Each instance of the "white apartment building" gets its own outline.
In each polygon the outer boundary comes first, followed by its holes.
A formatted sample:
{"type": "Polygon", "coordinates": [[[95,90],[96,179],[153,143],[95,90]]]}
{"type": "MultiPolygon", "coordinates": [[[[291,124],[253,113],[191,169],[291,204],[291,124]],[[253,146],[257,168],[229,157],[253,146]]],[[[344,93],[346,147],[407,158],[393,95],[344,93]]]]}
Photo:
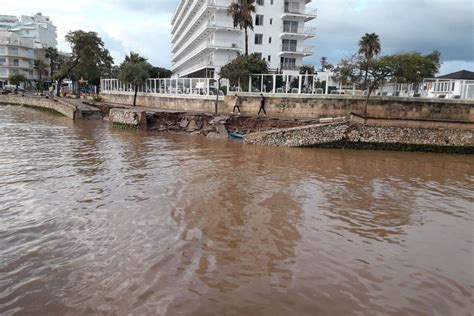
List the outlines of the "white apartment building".
{"type": "MultiPolygon", "coordinates": [[[[244,31],[233,27],[232,19],[226,12],[233,0],[180,0],[177,8],[172,18],[172,69],[174,77],[196,77],[217,78],[221,67],[233,60],[237,55],[244,53],[244,31]]],[[[312,0],[257,0],[254,18],[254,31],[249,30],[249,54],[256,53],[266,60],[271,70],[286,73],[296,74],[303,63],[303,58],[313,54],[313,49],[305,45],[305,40],[315,36],[315,28],[307,26],[307,22],[316,18],[316,9],[309,9],[307,6],[312,0]]]]}
{"type": "MultiPolygon", "coordinates": [[[[47,65],[49,61],[45,60],[45,54],[44,50],[49,47],[57,47],[57,30],[48,16],[43,16],[40,12],[33,16],[22,16],[19,18],[15,16],[4,15],[0,15],[0,88],[7,83],[7,79],[10,74],[21,73],[28,79],[33,80],[37,80],[40,76],[38,72],[34,67],[34,63],[35,59],[43,59],[47,65]]],[[[42,74],[43,78],[49,74],[42,74]]]]}
{"type": "Polygon", "coordinates": [[[13,74],[22,74],[28,79],[32,80],[35,79],[33,70],[35,57],[34,52],[34,43],[32,39],[24,38],[17,34],[12,32],[0,30],[0,89],[7,83],[8,77],[13,74]]]}

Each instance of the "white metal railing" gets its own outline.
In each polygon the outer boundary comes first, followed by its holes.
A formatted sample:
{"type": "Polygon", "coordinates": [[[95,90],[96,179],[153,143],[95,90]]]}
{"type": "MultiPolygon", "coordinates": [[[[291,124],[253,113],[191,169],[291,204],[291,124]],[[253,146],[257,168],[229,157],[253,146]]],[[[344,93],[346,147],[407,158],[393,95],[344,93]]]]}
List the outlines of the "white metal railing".
{"type": "Polygon", "coordinates": [[[289,63],[281,63],[280,65],[280,69],[284,70],[288,70],[299,71],[302,66],[302,65],[293,64],[289,63]]]}
{"type": "MultiPolygon", "coordinates": [[[[279,94],[316,94],[320,95],[324,94],[328,94],[331,77],[330,73],[323,73],[321,74],[299,74],[295,75],[283,74],[258,74],[249,76],[248,87],[248,93],[279,94]],[[325,81],[326,85],[321,84],[325,81]]],[[[241,86],[235,89],[241,91],[242,91],[241,86]]],[[[234,89],[231,86],[231,91],[234,89]]]]}
{"type": "Polygon", "coordinates": [[[316,27],[308,27],[300,28],[302,27],[297,28],[290,25],[284,25],[283,27],[282,25],[281,32],[283,33],[302,34],[312,34],[316,33],[316,27]]]}
{"type": "Polygon", "coordinates": [[[297,45],[291,44],[282,44],[280,47],[280,51],[285,52],[295,53],[308,54],[312,53],[314,51],[314,47],[312,46],[298,47],[297,45]]]}
{"type": "MultiPolygon", "coordinates": [[[[141,95],[156,95],[167,96],[171,95],[206,96],[210,96],[224,93],[217,91],[217,80],[209,78],[151,78],[146,80],[146,84],[137,86],[137,92],[141,95]]],[[[101,92],[107,94],[122,94],[127,95],[134,94],[135,90],[133,85],[124,83],[116,79],[101,79],[101,92]]],[[[229,81],[226,79],[221,79],[221,86],[228,87],[226,91],[228,94],[229,81]]]]}
{"type": "Polygon", "coordinates": [[[305,5],[302,5],[298,2],[285,2],[283,7],[283,11],[284,13],[293,14],[303,15],[311,17],[316,17],[317,15],[317,9],[315,8],[306,8],[305,5]]]}

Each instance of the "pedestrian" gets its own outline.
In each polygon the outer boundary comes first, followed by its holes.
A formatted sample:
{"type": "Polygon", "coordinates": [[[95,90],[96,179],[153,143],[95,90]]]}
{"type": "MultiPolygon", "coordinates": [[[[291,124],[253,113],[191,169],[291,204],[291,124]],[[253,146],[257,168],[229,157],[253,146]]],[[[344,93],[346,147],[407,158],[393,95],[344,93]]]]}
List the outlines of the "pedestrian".
{"type": "Polygon", "coordinates": [[[265,98],[263,94],[260,94],[260,107],[258,112],[258,116],[263,110],[264,116],[266,116],[265,105],[265,98]]]}
{"type": "Polygon", "coordinates": [[[236,94],[235,93],[235,98],[234,107],[232,113],[233,114],[234,114],[236,109],[238,110],[238,115],[242,114],[241,113],[241,109],[240,108],[241,102],[240,97],[236,94]]]}

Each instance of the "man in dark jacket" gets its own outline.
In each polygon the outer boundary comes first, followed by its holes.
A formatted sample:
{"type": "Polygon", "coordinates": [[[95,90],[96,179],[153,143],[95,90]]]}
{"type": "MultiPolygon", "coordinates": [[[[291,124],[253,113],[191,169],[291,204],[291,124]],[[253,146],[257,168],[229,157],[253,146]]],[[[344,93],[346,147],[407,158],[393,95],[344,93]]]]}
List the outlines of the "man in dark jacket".
{"type": "Polygon", "coordinates": [[[264,94],[260,94],[260,106],[258,114],[259,116],[262,111],[263,111],[264,115],[265,116],[266,116],[265,105],[265,101],[266,101],[264,96],[262,95],[264,94]]]}

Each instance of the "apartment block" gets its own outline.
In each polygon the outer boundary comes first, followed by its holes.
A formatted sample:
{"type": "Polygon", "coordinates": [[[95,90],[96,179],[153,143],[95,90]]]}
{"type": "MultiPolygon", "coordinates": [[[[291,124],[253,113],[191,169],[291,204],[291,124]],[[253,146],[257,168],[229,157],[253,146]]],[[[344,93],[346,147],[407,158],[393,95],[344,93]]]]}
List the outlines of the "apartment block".
{"type": "MultiPolygon", "coordinates": [[[[233,0],[180,0],[172,19],[172,69],[174,77],[197,77],[216,78],[222,67],[244,52],[244,31],[233,27],[232,19],[226,11],[233,0]]],[[[317,11],[308,7],[312,0],[256,0],[256,12],[253,17],[254,23],[254,30],[248,32],[249,53],[256,53],[266,60],[271,70],[286,73],[297,73],[305,58],[313,54],[314,50],[305,44],[306,40],[315,36],[316,29],[307,24],[317,17],[317,11]]]]}

